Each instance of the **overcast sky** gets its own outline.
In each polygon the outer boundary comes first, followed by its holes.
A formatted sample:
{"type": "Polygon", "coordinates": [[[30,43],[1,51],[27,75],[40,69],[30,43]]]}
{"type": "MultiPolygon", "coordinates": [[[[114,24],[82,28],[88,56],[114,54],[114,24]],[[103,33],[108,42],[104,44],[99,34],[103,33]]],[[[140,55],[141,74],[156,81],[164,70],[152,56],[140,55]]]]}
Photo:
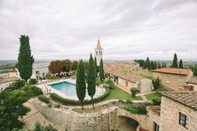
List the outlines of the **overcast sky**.
{"type": "Polygon", "coordinates": [[[197,60],[197,0],[0,0],[0,60],[17,60],[20,46],[19,39],[20,35],[28,35],[30,39],[30,44],[32,53],[36,60],[43,59],[73,59],[77,60],[82,59],[88,59],[90,54],[93,53],[99,38],[103,51],[103,59],[123,60],[142,59],[146,59],[147,56],[152,60],[173,60],[173,53],[177,53],[178,59],[186,60],[191,59],[197,60]]]}

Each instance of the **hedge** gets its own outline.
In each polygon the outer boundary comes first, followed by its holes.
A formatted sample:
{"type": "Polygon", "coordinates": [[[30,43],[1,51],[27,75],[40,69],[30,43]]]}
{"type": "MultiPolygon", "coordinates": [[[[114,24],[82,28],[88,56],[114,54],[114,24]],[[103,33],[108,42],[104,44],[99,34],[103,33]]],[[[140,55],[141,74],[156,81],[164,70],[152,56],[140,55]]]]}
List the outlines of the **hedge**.
{"type": "MultiPolygon", "coordinates": [[[[65,105],[78,105],[82,103],[78,100],[67,99],[60,96],[55,93],[52,93],[51,96],[52,99],[61,103],[65,105]]],[[[102,95],[100,97],[94,98],[94,102],[99,102],[104,99],[109,95],[110,91],[110,89],[108,88],[106,88],[106,92],[102,95]]],[[[84,104],[89,104],[93,102],[90,100],[84,100],[84,104]]]]}
{"type": "Polygon", "coordinates": [[[43,95],[39,95],[38,98],[40,101],[47,103],[49,103],[49,98],[47,98],[47,97],[43,95]]]}
{"type": "Polygon", "coordinates": [[[146,106],[145,105],[141,105],[130,104],[124,108],[131,113],[136,114],[146,114],[147,113],[146,106]]]}
{"type": "Polygon", "coordinates": [[[156,105],[160,105],[161,103],[161,99],[162,98],[156,97],[152,99],[153,104],[156,105]]]}

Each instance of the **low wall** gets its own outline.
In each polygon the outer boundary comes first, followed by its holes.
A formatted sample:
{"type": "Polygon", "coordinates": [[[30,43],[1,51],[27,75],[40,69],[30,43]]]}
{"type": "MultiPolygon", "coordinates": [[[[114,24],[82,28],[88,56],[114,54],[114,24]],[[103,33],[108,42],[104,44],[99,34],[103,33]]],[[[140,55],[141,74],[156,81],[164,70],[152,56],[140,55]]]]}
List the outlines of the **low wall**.
{"type": "Polygon", "coordinates": [[[55,124],[55,125],[63,129],[61,130],[74,131],[81,131],[85,129],[87,131],[107,131],[116,130],[127,120],[125,119],[131,118],[139,122],[139,128],[145,129],[148,130],[153,130],[153,122],[155,118],[159,118],[158,114],[157,116],[153,115],[152,111],[148,108],[148,114],[146,115],[131,114],[131,113],[123,109],[118,108],[117,106],[113,106],[98,112],[94,113],[78,113],[73,111],[67,107],[57,108],[48,108],[46,104],[36,100],[30,102],[46,119],[55,124]]]}
{"type": "Polygon", "coordinates": [[[46,119],[55,124],[55,126],[61,127],[63,130],[74,131],[81,131],[85,129],[87,131],[104,131],[113,130],[116,128],[117,118],[118,120],[117,113],[117,107],[112,107],[102,111],[103,112],[91,113],[79,113],[66,109],[61,108],[61,109],[52,108],[52,109],[48,107],[42,103],[42,106],[40,103],[32,102],[31,103],[46,119]]]}

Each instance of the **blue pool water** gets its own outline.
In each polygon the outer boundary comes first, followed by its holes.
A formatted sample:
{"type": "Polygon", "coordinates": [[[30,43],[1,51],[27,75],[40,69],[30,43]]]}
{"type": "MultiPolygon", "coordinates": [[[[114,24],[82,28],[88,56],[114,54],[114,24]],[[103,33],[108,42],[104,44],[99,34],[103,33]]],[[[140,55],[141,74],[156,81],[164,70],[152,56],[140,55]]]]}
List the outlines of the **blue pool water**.
{"type": "Polygon", "coordinates": [[[68,82],[59,82],[61,83],[50,84],[51,87],[66,94],[70,96],[75,96],[76,94],[76,85],[68,82]]]}

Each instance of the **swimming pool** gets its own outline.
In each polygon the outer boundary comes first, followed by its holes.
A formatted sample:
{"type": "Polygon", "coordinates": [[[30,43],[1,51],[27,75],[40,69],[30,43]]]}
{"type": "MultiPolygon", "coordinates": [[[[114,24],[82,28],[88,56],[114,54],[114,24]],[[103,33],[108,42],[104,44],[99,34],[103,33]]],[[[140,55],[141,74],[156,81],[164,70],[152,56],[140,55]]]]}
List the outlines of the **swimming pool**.
{"type": "Polygon", "coordinates": [[[71,96],[75,96],[76,94],[76,85],[68,82],[61,82],[57,83],[48,85],[52,87],[52,88],[64,93],[65,94],[71,96]]]}

